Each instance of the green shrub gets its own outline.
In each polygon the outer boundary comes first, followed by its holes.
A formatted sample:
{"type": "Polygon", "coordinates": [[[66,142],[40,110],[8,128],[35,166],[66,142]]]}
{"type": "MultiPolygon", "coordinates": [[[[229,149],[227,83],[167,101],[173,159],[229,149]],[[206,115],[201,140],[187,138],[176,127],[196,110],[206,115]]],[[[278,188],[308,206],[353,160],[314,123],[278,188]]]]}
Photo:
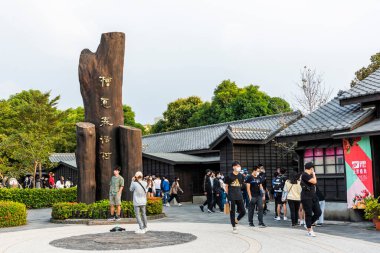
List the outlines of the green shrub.
{"type": "Polygon", "coordinates": [[[376,198],[375,198],[372,196],[365,200],[365,204],[366,206],[364,212],[364,216],[365,218],[370,220],[372,219],[380,214],[380,206],[379,199],[380,197],[376,198]]]}
{"type": "Polygon", "coordinates": [[[51,207],[53,204],[61,202],[72,202],[76,201],[77,197],[77,187],[62,189],[35,189],[0,188],[0,201],[4,200],[17,202],[25,204],[27,208],[38,208],[51,207]]]}
{"type": "Polygon", "coordinates": [[[0,201],[0,228],[3,227],[7,227],[25,225],[27,221],[27,215],[26,208],[25,204],[13,202],[11,201],[0,201]]]}
{"type": "MultiPolygon", "coordinates": [[[[52,210],[52,219],[62,220],[72,218],[103,219],[108,218],[109,212],[109,200],[103,200],[91,204],[77,203],[70,203],[66,202],[54,204],[52,210]]],[[[152,198],[148,199],[147,208],[147,215],[156,215],[162,213],[162,200],[159,198],[152,198]]],[[[135,216],[133,202],[129,201],[122,201],[121,206],[121,218],[134,218],[135,216]]]]}

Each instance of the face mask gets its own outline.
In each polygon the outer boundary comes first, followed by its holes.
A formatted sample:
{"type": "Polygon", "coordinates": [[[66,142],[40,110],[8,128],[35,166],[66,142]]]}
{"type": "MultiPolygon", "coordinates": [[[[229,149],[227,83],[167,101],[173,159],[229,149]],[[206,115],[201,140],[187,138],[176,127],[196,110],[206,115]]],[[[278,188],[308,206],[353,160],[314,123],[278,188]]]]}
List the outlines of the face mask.
{"type": "Polygon", "coordinates": [[[234,170],[237,172],[241,172],[241,167],[238,167],[234,170]]]}
{"type": "Polygon", "coordinates": [[[224,176],[221,176],[221,179],[224,179],[224,176]]]}
{"type": "Polygon", "coordinates": [[[219,175],[216,177],[220,179],[222,177],[219,175]]]}

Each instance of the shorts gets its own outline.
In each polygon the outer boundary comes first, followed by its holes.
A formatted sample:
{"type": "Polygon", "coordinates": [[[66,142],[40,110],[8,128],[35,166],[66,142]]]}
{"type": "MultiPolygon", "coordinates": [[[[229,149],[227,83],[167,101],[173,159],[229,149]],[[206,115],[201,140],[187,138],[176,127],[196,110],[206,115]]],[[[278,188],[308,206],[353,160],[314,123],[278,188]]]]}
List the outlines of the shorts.
{"type": "Polygon", "coordinates": [[[148,188],[148,192],[151,193],[153,192],[152,188],[148,188]]]}
{"type": "Polygon", "coordinates": [[[110,195],[109,200],[110,198],[110,205],[121,205],[121,196],[117,194],[115,195],[110,195]]]}
{"type": "Polygon", "coordinates": [[[287,202],[283,202],[282,199],[282,194],[277,193],[277,196],[275,198],[275,202],[278,204],[283,204],[287,202]]]}

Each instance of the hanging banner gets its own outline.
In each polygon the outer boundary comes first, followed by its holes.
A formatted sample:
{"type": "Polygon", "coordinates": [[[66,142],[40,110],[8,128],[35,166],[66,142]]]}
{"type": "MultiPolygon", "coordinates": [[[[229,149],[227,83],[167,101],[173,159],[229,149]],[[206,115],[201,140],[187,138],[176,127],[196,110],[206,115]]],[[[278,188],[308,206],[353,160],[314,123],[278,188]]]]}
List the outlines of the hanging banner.
{"type": "Polygon", "coordinates": [[[373,195],[372,156],[371,152],[370,139],[369,137],[357,137],[353,138],[343,139],[344,154],[345,160],[346,177],[347,193],[347,200],[348,208],[360,209],[364,209],[365,207],[364,199],[370,194],[373,195]]]}

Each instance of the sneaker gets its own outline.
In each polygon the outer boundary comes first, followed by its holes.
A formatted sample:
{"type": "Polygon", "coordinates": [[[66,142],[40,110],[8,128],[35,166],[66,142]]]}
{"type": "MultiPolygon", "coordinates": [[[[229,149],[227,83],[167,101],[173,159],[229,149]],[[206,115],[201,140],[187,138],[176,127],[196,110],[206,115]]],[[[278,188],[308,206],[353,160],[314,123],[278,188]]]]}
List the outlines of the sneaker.
{"type": "Polygon", "coordinates": [[[115,217],[111,217],[106,220],[108,221],[115,221],[117,219],[115,217]]]}
{"type": "Polygon", "coordinates": [[[122,219],[118,216],[115,216],[115,221],[120,221],[122,219]]]}
{"type": "Polygon", "coordinates": [[[148,228],[144,228],[145,233],[147,233],[149,231],[148,228]]]}
{"type": "Polygon", "coordinates": [[[260,224],[259,225],[260,228],[265,228],[267,226],[263,223],[262,223],[260,224]]]}
{"type": "Polygon", "coordinates": [[[168,203],[167,202],[166,207],[170,207],[170,204],[168,203]]]}
{"type": "Polygon", "coordinates": [[[280,221],[281,219],[279,216],[275,218],[276,221],[280,221]]]}
{"type": "Polygon", "coordinates": [[[252,223],[250,223],[249,225],[250,227],[254,227],[256,226],[252,223]]]}
{"type": "Polygon", "coordinates": [[[283,220],[286,221],[287,219],[287,217],[283,217],[283,220]]]}
{"type": "Polygon", "coordinates": [[[143,229],[138,229],[134,232],[137,234],[145,234],[145,230],[143,229]]]}
{"type": "Polygon", "coordinates": [[[182,204],[180,203],[178,203],[178,206],[182,206],[182,204]]]}
{"type": "Polygon", "coordinates": [[[316,227],[322,227],[324,225],[322,223],[318,223],[317,222],[316,227]]]}
{"type": "Polygon", "coordinates": [[[316,237],[315,233],[312,231],[311,231],[307,233],[307,236],[312,237],[316,237]]]}
{"type": "Polygon", "coordinates": [[[204,212],[204,207],[205,206],[201,205],[199,206],[202,212],[204,212]]]}
{"type": "Polygon", "coordinates": [[[237,228],[235,227],[233,227],[232,233],[237,234],[238,232],[237,228]]]}
{"type": "Polygon", "coordinates": [[[209,209],[207,209],[208,214],[209,213],[211,213],[213,212],[209,209]]]}

